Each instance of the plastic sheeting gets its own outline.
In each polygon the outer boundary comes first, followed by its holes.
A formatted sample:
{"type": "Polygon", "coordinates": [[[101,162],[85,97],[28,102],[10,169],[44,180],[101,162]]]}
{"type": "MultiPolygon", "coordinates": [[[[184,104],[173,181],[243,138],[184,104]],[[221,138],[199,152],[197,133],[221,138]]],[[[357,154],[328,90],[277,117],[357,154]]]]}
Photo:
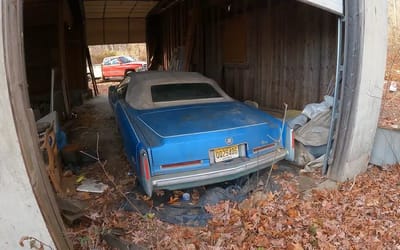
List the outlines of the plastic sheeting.
{"type": "Polygon", "coordinates": [[[333,106],[333,97],[331,96],[324,96],[324,101],[323,101],[320,103],[315,103],[307,104],[303,110],[302,113],[310,119],[313,119],[318,116],[318,115],[327,111],[333,106]]]}
{"type": "Polygon", "coordinates": [[[295,139],[300,142],[304,145],[309,146],[317,146],[326,145],[328,141],[329,129],[330,129],[331,113],[332,113],[330,109],[321,113],[320,113],[303,126],[295,131],[295,139]]]}
{"type": "MultiPolygon", "coordinates": [[[[196,188],[200,195],[199,199],[196,203],[191,200],[187,201],[182,200],[172,204],[168,204],[169,197],[173,196],[173,191],[166,191],[164,195],[160,196],[152,195],[153,207],[149,207],[147,203],[138,197],[145,193],[141,190],[136,190],[128,194],[129,202],[124,202],[121,207],[127,211],[137,211],[131,207],[130,202],[138,208],[142,214],[150,213],[155,213],[155,216],[161,220],[169,223],[190,226],[206,226],[211,216],[205,209],[205,205],[214,205],[222,201],[227,200],[236,202],[240,202],[247,198],[249,193],[259,187],[262,182],[264,192],[274,192],[279,190],[280,186],[271,177],[268,183],[266,183],[269,170],[268,168],[251,175],[239,178],[235,180],[208,186],[196,188]]],[[[272,171],[272,176],[280,174],[286,171],[298,173],[291,167],[282,165],[277,169],[272,171]]],[[[192,193],[193,189],[182,190],[188,193],[192,193]]]]}
{"type": "Polygon", "coordinates": [[[319,103],[313,103],[306,105],[301,114],[288,121],[289,126],[294,129],[296,142],[295,147],[295,151],[294,164],[301,166],[305,166],[305,170],[310,171],[310,169],[314,169],[321,166],[321,159],[324,159],[324,155],[326,152],[326,146],[328,141],[332,111],[331,108],[333,104],[333,96],[325,96],[323,102],[319,103]]]}

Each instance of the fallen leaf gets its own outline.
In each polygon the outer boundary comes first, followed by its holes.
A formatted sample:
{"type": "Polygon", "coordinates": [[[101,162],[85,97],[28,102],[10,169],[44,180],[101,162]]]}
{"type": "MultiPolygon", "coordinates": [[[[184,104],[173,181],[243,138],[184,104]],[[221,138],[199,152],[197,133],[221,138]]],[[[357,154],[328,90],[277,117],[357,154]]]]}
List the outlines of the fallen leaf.
{"type": "Polygon", "coordinates": [[[287,212],[289,217],[294,218],[296,218],[299,214],[299,212],[295,209],[293,208],[289,208],[287,212]]]}
{"type": "Polygon", "coordinates": [[[192,200],[193,202],[197,202],[200,198],[200,195],[198,191],[197,190],[193,190],[193,192],[191,194],[192,200]]]}
{"type": "Polygon", "coordinates": [[[141,199],[145,201],[147,201],[151,199],[152,198],[146,195],[142,195],[144,196],[141,196],[141,199]]]}
{"type": "Polygon", "coordinates": [[[149,219],[153,219],[155,216],[155,214],[153,213],[147,213],[146,212],[145,217],[149,219]]]}
{"type": "Polygon", "coordinates": [[[181,198],[177,197],[170,196],[168,203],[169,204],[173,204],[179,201],[179,199],[181,198]]]}
{"type": "Polygon", "coordinates": [[[78,183],[82,182],[85,178],[85,176],[83,175],[81,175],[77,177],[76,182],[77,183],[78,183]]]}
{"type": "Polygon", "coordinates": [[[76,198],[80,200],[88,200],[92,198],[93,197],[89,194],[91,193],[85,192],[79,192],[76,194],[76,198]]]}
{"type": "Polygon", "coordinates": [[[304,249],[300,243],[290,243],[289,245],[288,243],[287,250],[302,250],[304,249]]]}
{"type": "Polygon", "coordinates": [[[271,202],[272,201],[275,199],[275,195],[271,192],[268,192],[267,199],[267,201],[271,202]]]}

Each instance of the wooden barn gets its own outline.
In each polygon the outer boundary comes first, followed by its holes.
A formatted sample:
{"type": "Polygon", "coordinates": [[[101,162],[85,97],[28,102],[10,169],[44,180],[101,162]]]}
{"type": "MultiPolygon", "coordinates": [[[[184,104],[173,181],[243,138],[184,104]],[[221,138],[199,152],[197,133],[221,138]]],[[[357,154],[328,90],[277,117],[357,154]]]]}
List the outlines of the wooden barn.
{"type": "Polygon", "coordinates": [[[0,249],[15,249],[21,235],[36,235],[57,249],[71,249],[71,244],[66,237],[60,214],[55,204],[55,196],[46,173],[37,143],[37,135],[34,110],[46,109],[51,98],[55,109],[64,118],[71,117],[71,108],[80,105],[91,92],[88,85],[86,67],[89,57],[88,45],[133,43],[142,42],[147,44],[148,66],[150,70],[170,70],[197,71],[217,81],[228,94],[241,101],[250,100],[257,102],[262,109],[278,112],[282,111],[284,102],[291,109],[302,110],[307,103],[320,102],[326,94],[335,98],[330,137],[335,143],[327,146],[333,151],[322,170],[329,178],[340,181],[347,180],[366,170],[370,156],[380,108],[386,53],[386,1],[374,0],[351,1],[347,0],[139,0],[5,0],[0,2],[0,109],[4,120],[0,126],[0,158],[0,195],[1,200],[9,199],[9,203],[0,205],[2,225],[13,230],[0,230],[0,249]]]}

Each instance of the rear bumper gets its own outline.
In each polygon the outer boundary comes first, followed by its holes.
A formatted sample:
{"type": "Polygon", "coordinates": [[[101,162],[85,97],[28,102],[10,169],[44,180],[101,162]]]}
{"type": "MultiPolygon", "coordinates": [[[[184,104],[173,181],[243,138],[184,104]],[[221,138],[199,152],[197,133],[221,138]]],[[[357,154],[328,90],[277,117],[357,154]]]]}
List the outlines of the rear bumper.
{"type": "Polygon", "coordinates": [[[181,173],[153,176],[151,180],[153,190],[158,189],[179,189],[199,186],[231,180],[248,174],[270,166],[275,162],[284,159],[287,154],[286,150],[282,148],[275,151],[252,159],[246,158],[240,158],[230,162],[219,163],[211,166],[211,168],[181,173]]]}

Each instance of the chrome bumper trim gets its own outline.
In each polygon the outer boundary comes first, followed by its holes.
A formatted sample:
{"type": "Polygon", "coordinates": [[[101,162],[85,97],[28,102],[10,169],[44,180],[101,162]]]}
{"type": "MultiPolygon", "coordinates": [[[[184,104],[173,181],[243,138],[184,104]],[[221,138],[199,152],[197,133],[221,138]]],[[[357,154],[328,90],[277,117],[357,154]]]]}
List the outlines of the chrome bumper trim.
{"type": "Polygon", "coordinates": [[[252,159],[244,158],[240,158],[230,162],[224,162],[212,165],[210,168],[199,170],[181,173],[161,175],[152,177],[152,181],[153,189],[173,189],[186,188],[210,184],[234,179],[267,167],[280,160],[284,159],[287,154],[287,150],[280,148],[275,151],[252,159]]]}

